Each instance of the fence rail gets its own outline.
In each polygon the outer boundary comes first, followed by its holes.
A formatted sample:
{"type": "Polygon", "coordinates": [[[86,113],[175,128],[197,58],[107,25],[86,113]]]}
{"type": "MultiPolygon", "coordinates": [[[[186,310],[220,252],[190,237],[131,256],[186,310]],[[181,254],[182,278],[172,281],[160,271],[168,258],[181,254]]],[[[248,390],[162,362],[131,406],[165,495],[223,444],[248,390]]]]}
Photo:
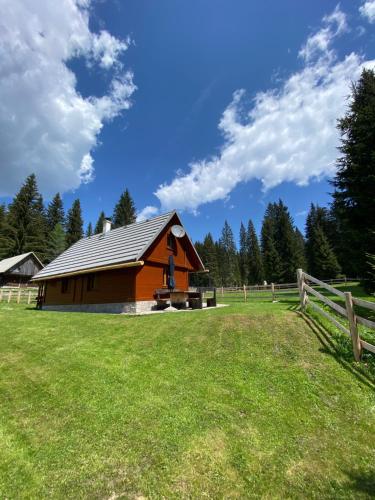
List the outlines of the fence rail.
{"type": "Polygon", "coordinates": [[[355,306],[359,306],[365,309],[375,311],[375,303],[361,299],[352,296],[351,292],[343,292],[316,278],[306,273],[301,269],[297,269],[297,279],[302,313],[306,311],[307,304],[330,321],[338,328],[350,337],[351,337],[354,357],[356,361],[360,361],[363,349],[375,353],[375,345],[361,339],[358,326],[360,324],[369,328],[375,329],[375,321],[370,320],[359,315],[355,310],[355,306]],[[348,321],[348,328],[338,321],[334,316],[310,299],[311,295],[342,316],[348,321]],[[338,296],[345,302],[345,307],[339,305],[312,287],[312,285],[317,285],[338,296]]]}
{"type": "Polygon", "coordinates": [[[19,304],[22,303],[30,304],[36,300],[38,293],[38,288],[24,287],[11,287],[5,286],[7,287],[0,287],[0,302],[6,302],[8,303],[15,302],[19,304]]]}

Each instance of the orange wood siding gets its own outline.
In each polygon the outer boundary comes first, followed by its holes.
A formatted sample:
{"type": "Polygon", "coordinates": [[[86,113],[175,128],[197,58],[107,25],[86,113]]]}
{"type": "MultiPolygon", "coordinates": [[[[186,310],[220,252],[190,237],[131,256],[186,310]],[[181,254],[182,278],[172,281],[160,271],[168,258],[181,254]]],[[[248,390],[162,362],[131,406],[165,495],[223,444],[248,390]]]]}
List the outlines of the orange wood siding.
{"type": "Polygon", "coordinates": [[[192,250],[187,238],[187,237],[175,239],[176,246],[176,250],[174,253],[172,249],[168,248],[167,242],[168,234],[172,225],[179,223],[177,216],[170,221],[167,227],[142,258],[147,262],[150,262],[164,264],[168,264],[168,258],[172,253],[174,257],[175,266],[191,271],[197,271],[200,267],[196,257],[192,250]]]}
{"type": "MultiPolygon", "coordinates": [[[[136,277],[136,301],[145,300],[153,300],[154,298],[155,290],[163,288],[163,265],[148,263],[138,270],[136,277]]],[[[188,272],[185,270],[175,269],[175,274],[176,288],[183,290],[188,290],[188,272]]]]}
{"type": "Polygon", "coordinates": [[[95,273],[95,289],[88,291],[87,286],[88,275],[85,275],[69,278],[69,284],[67,293],[61,293],[61,279],[46,281],[45,305],[53,305],[60,304],[64,305],[71,304],[91,304],[110,303],[131,302],[135,300],[135,280],[136,268],[129,269],[121,269],[110,271],[95,273]]]}

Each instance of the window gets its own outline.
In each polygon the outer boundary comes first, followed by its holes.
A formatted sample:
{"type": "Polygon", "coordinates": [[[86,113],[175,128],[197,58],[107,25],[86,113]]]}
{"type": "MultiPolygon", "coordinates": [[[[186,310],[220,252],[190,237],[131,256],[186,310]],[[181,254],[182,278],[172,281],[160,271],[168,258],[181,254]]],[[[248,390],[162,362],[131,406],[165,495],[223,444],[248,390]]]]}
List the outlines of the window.
{"type": "Polygon", "coordinates": [[[176,241],[176,240],[174,236],[170,231],[167,236],[167,247],[173,251],[175,254],[177,250],[176,241]]]}
{"type": "Polygon", "coordinates": [[[168,282],[168,267],[166,266],[164,267],[163,268],[163,287],[167,287],[168,285],[167,280],[168,282]]]}
{"type": "Polygon", "coordinates": [[[95,289],[96,283],[96,275],[94,274],[89,274],[87,277],[87,291],[91,291],[95,289]]]}
{"type": "Polygon", "coordinates": [[[69,279],[67,278],[63,279],[62,278],[61,285],[61,293],[67,293],[69,288],[69,279]]]}

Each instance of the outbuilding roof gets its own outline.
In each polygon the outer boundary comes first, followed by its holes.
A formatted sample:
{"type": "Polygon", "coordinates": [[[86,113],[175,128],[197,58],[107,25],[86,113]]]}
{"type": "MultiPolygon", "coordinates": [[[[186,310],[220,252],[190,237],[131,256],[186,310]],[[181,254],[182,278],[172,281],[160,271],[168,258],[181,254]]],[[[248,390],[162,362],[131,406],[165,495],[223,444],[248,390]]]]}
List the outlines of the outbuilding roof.
{"type": "Polygon", "coordinates": [[[33,277],[33,280],[41,280],[45,278],[67,274],[84,272],[93,269],[97,270],[118,264],[119,265],[139,261],[145,253],[176,213],[177,212],[173,211],[145,221],[135,223],[81,239],[64,252],[33,277]]]}
{"type": "Polygon", "coordinates": [[[0,274],[6,273],[7,272],[25,260],[30,256],[32,256],[42,267],[43,265],[37,257],[33,252],[28,252],[23,254],[22,254],[1,260],[0,263],[0,274]]]}

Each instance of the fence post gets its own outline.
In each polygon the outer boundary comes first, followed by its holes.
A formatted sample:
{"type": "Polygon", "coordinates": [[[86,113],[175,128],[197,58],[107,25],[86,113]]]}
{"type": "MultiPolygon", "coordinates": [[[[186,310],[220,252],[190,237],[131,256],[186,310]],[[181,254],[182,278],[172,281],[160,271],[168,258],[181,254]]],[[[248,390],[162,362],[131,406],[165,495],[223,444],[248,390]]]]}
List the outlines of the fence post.
{"type": "Polygon", "coordinates": [[[221,288],[221,295],[223,298],[224,294],[223,285],[221,288]]]}
{"type": "Polygon", "coordinates": [[[9,289],[8,294],[8,303],[10,303],[12,295],[12,291],[13,290],[9,289]]]}
{"type": "Polygon", "coordinates": [[[271,289],[272,297],[272,301],[275,302],[275,288],[274,283],[271,283],[271,289]]]}
{"type": "Polygon", "coordinates": [[[354,357],[356,361],[360,361],[361,357],[362,349],[360,338],[358,331],[358,327],[355,314],[351,292],[344,292],[345,296],[345,301],[347,314],[352,341],[354,357]]]}
{"type": "Polygon", "coordinates": [[[31,300],[31,291],[28,292],[28,297],[27,304],[30,304],[31,300]]]}
{"type": "Polygon", "coordinates": [[[246,286],[247,285],[243,285],[244,296],[244,300],[245,302],[247,301],[246,286]]]}
{"type": "Polygon", "coordinates": [[[19,287],[17,298],[17,304],[21,303],[20,302],[21,294],[21,290],[19,287]]]}
{"type": "Polygon", "coordinates": [[[0,303],[2,301],[3,295],[3,291],[4,290],[0,289],[0,303]]]}
{"type": "Polygon", "coordinates": [[[297,279],[299,291],[300,299],[300,305],[302,312],[304,312],[306,307],[307,297],[306,290],[305,292],[304,285],[304,274],[302,269],[297,269],[297,279]]]}

